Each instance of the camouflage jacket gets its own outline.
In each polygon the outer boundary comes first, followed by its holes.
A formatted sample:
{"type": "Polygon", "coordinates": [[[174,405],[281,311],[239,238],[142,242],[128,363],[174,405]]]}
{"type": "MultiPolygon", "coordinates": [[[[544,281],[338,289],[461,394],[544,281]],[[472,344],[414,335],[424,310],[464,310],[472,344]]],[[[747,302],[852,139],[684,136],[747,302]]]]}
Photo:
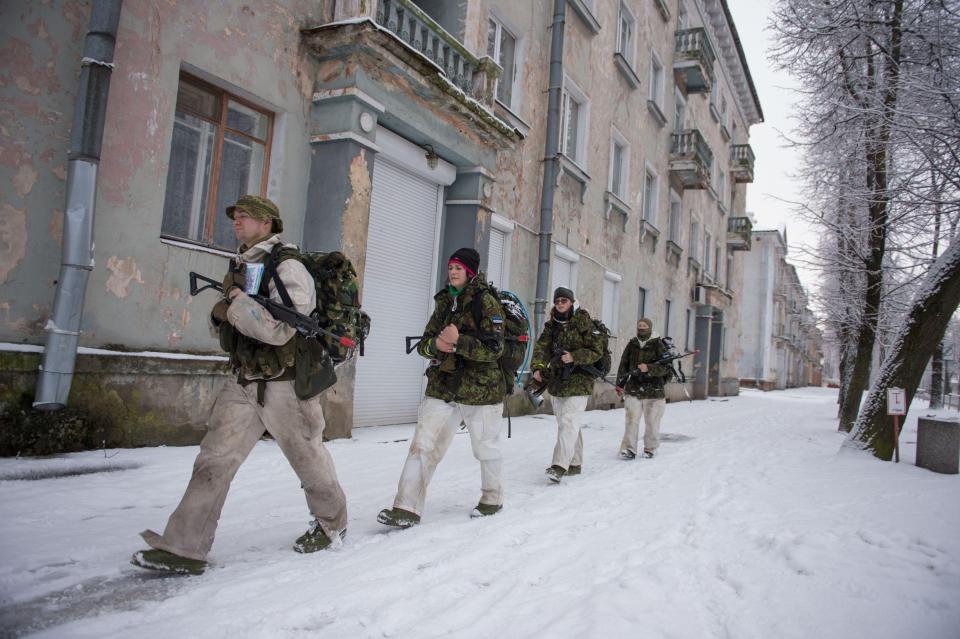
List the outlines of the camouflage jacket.
{"type": "Polygon", "coordinates": [[[569,321],[558,322],[551,311],[551,319],[547,321],[535,345],[531,365],[532,372],[540,371],[542,377],[547,383],[547,391],[554,396],[560,397],[592,395],[595,377],[577,369],[580,364],[591,365],[601,358],[604,351],[603,336],[595,331],[590,315],[584,309],[577,309],[569,321]],[[563,351],[569,352],[573,358],[573,367],[566,367],[560,360],[563,351]]]}
{"type": "MultiPolygon", "coordinates": [[[[221,347],[230,354],[231,367],[245,380],[271,379],[292,373],[296,360],[296,330],[287,324],[276,319],[263,307],[242,292],[234,298],[227,309],[227,322],[220,325],[218,330],[221,347]]],[[[284,285],[296,309],[303,314],[310,314],[316,306],[316,292],[313,279],[303,264],[296,260],[287,260],[277,265],[277,273],[284,285]]],[[[265,261],[274,245],[281,243],[280,237],[274,236],[238,253],[239,259],[246,263],[261,263],[265,261]]],[[[282,302],[273,282],[268,282],[265,274],[258,293],[277,302],[282,302]]]]}
{"type": "Polygon", "coordinates": [[[470,405],[488,405],[501,403],[503,399],[503,378],[497,361],[503,349],[504,323],[503,311],[499,302],[484,285],[484,274],[479,272],[455,298],[446,287],[435,295],[435,309],[424,330],[425,337],[418,347],[418,354],[432,361],[426,372],[428,383],[425,393],[428,397],[470,405]],[[436,348],[435,339],[448,324],[454,324],[460,333],[455,353],[444,353],[436,348]],[[481,320],[478,328],[474,314],[475,296],[481,296],[481,320]]]}
{"type": "Polygon", "coordinates": [[[653,335],[646,341],[642,343],[637,336],[630,340],[622,355],[617,375],[618,385],[624,388],[626,393],[640,399],[657,399],[665,397],[664,388],[665,382],[672,372],[671,366],[667,364],[649,364],[665,355],[669,350],[667,345],[659,336],[653,335]],[[637,369],[640,363],[648,364],[648,371],[643,373],[637,369]]]}

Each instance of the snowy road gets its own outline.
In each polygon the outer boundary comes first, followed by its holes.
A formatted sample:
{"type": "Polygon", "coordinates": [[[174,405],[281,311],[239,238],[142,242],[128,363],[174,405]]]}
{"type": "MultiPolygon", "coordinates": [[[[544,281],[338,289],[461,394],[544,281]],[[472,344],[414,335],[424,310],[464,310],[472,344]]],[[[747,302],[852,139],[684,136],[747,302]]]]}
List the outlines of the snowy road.
{"type": "Polygon", "coordinates": [[[553,446],[556,422],[549,416],[514,419],[512,439],[504,440],[507,497],[503,513],[480,521],[467,518],[479,495],[479,471],[465,434],[458,436],[433,481],[422,526],[394,532],[374,522],[378,510],[391,504],[412,426],[355,430],[354,440],[330,443],[350,509],[349,535],[342,548],[305,557],[290,551],[290,544],[308,524],[297,480],[273,442],[261,441],[234,481],[211,557],[215,565],[199,578],[168,578],[142,573],[126,563],[130,554],[144,546],[135,533],[145,528],[161,529],[184,489],[197,447],[124,450],[107,459],[101,451],[45,460],[0,460],[0,554],[0,633],[4,636],[69,637],[318,637],[490,637],[859,638],[960,638],[960,477],[938,475],[912,465],[917,414],[908,417],[900,466],[837,451],[843,437],[835,432],[835,390],[807,389],[767,393],[751,392],[726,400],[667,405],[660,454],[653,460],[620,461],[616,455],[622,431],[623,410],[586,414],[584,474],[550,486],[543,475],[553,446]],[[59,477],[65,470],[87,473],[59,477]]]}

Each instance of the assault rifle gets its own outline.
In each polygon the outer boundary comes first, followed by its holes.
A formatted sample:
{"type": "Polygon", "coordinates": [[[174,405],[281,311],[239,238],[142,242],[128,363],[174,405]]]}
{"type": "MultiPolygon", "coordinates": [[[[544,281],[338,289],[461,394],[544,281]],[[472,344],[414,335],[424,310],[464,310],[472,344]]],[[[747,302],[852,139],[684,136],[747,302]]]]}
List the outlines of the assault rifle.
{"type": "MultiPolygon", "coordinates": [[[[407,354],[409,354],[418,347],[419,343],[423,340],[436,337],[432,335],[420,335],[416,336],[405,336],[406,345],[405,348],[407,354]]],[[[530,340],[528,335],[522,335],[518,336],[503,336],[504,341],[514,341],[522,343],[526,343],[530,340]]],[[[492,334],[482,335],[479,337],[482,339],[486,337],[496,337],[492,334]]]]}
{"type": "MultiPolygon", "coordinates": [[[[699,353],[699,349],[682,353],[674,352],[668,352],[661,357],[653,361],[644,363],[648,365],[668,364],[699,353]]],[[[620,386],[625,387],[629,380],[633,377],[642,382],[648,373],[635,369],[628,372],[624,378],[616,380],[620,383],[620,386]]],[[[681,382],[686,381],[683,378],[681,382]]],[[[680,373],[682,376],[682,368],[680,373]]]]}
{"type": "MultiPolygon", "coordinates": [[[[274,319],[286,323],[307,338],[316,338],[322,335],[326,335],[336,340],[343,346],[351,349],[356,347],[356,342],[348,337],[338,335],[320,326],[316,319],[298,312],[295,309],[273,301],[266,297],[255,294],[248,296],[266,309],[274,319]]],[[[211,289],[223,293],[223,288],[220,282],[194,272],[189,272],[191,296],[195,296],[204,290],[211,289]],[[206,283],[202,286],[198,286],[198,281],[206,283]]]]}

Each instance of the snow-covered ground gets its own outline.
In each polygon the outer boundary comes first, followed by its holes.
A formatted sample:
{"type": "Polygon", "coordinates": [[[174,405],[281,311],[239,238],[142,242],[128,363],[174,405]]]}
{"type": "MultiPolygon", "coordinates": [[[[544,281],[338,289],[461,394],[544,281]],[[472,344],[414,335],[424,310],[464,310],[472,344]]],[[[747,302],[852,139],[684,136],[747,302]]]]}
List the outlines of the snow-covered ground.
{"type": "Polygon", "coordinates": [[[586,414],[584,474],[551,486],[544,477],[557,428],[551,416],[513,419],[513,438],[504,440],[507,498],[503,512],[476,521],[467,517],[479,494],[479,473],[465,434],[458,436],[433,481],[422,526],[393,532],[375,522],[376,513],[391,503],[413,425],[356,430],[353,440],[329,443],[350,507],[349,535],[340,549],[302,556],[290,546],[309,522],[297,479],[272,441],[260,442],[233,482],[206,575],[165,578],[129,566],[129,554],[144,547],[136,533],[147,527],[161,530],[186,485],[196,447],[91,452],[41,460],[0,460],[0,635],[45,637],[410,638],[638,637],[709,638],[960,638],[960,476],[939,475],[913,466],[917,407],[908,419],[899,466],[854,453],[837,454],[843,436],[835,432],[835,390],[803,389],[668,405],[663,425],[664,441],[655,460],[618,460],[623,410],[586,414]]]}

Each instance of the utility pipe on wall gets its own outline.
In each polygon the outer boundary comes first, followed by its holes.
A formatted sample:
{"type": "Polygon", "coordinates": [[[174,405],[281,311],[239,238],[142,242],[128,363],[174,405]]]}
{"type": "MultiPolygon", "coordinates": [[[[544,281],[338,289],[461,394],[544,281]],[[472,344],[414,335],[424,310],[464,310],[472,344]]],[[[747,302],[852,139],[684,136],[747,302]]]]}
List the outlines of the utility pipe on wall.
{"type": "Polygon", "coordinates": [[[567,0],[554,0],[549,79],[548,108],[543,178],[540,213],[538,265],[535,304],[535,330],[538,334],[544,323],[549,292],[548,287],[549,283],[553,217],[553,207],[558,165],[561,91],[563,83],[563,52],[566,5],[567,0]]]}
{"type": "Polygon", "coordinates": [[[79,87],[75,105],[68,161],[68,174],[61,265],[52,313],[45,328],[47,334],[33,408],[56,411],[66,405],[73,376],[87,282],[94,265],[93,254],[93,228],[97,179],[114,53],[122,0],[96,0],[92,4],[88,31],[85,38],[79,87]]]}

